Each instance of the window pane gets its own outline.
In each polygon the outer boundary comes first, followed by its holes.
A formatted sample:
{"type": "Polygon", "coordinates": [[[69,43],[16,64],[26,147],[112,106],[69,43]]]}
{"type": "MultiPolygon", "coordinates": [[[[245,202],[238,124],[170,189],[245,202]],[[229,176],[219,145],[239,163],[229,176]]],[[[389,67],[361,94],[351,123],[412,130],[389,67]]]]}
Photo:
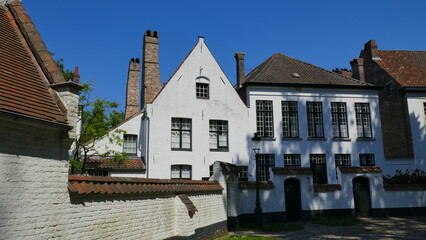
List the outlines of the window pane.
{"type": "Polygon", "coordinates": [[[181,168],[182,174],[182,178],[185,179],[190,179],[191,177],[191,166],[182,166],[181,168]]]}
{"type": "Polygon", "coordinates": [[[176,166],[171,166],[171,178],[180,178],[180,166],[174,165],[176,166]]]}
{"type": "Polygon", "coordinates": [[[209,145],[210,149],[217,149],[217,133],[215,132],[210,132],[209,135],[209,145]]]}
{"type": "Polygon", "coordinates": [[[180,132],[178,131],[172,131],[171,136],[171,142],[172,148],[180,148],[180,132]]]}
{"type": "Polygon", "coordinates": [[[182,148],[185,149],[189,149],[191,146],[191,137],[190,139],[191,135],[190,132],[186,131],[182,131],[182,148]]]}

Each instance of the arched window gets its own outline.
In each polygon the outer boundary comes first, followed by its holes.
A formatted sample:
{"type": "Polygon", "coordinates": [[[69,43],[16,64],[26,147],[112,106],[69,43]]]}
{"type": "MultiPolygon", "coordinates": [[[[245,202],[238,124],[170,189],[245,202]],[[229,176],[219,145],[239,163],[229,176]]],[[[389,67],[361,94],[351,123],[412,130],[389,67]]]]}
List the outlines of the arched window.
{"type": "Polygon", "coordinates": [[[205,77],[197,77],[196,80],[196,96],[197,98],[208,99],[209,97],[209,79],[205,77]]]}

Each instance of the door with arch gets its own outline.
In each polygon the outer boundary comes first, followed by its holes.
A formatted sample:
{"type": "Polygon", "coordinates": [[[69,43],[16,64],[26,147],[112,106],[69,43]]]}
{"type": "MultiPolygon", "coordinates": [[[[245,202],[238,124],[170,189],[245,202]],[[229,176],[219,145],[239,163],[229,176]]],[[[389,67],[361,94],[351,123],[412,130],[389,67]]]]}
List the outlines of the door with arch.
{"type": "Polygon", "coordinates": [[[301,197],[300,184],[299,180],[292,178],[285,180],[284,184],[285,192],[285,204],[287,220],[301,220],[302,218],[301,197]]]}
{"type": "Polygon", "coordinates": [[[371,215],[371,202],[370,189],[369,182],[368,178],[362,177],[357,177],[353,179],[353,193],[354,199],[355,213],[357,216],[366,217],[371,215]]]}

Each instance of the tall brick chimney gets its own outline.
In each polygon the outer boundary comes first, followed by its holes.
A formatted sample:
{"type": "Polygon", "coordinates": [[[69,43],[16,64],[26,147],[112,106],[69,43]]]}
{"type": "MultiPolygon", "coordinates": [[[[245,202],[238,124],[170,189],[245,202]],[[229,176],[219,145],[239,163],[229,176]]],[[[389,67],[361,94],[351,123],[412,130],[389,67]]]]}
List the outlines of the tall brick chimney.
{"type": "Polygon", "coordinates": [[[143,56],[142,77],[143,81],[142,92],[142,100],[141,109],[148,103],[152,103],[154,99],[161,89],[161,81],[160,77],[158,56],[159,50],[159,45],[158,34],[156,31],[152,32],[149,30],[147,30],[144,35],[143,56]]]}
{"type": "Polygon", "coordinates": [[[351,61],[350,62],[352,70],[353,76],[353,78],[355,78],[362,81],[365,81],[364,66],[364,59],[362,58],[356,58],[351,61]]]}
{"type": "Polygon", "coordinates": [[[244,82],[244,59],[245,53],[241,52],[236,52],[234,58],[235,56],[236,62],[236,66],[237,84],[237,89],[241,87],[241,86],[244,82]]]}
{"type": "Polygon", "coordinates": [[[127,86],[126,97],[125,120],[135,115],[139,112],[139,92],[140,70],[140,62],[139,58],[132,58],[129,63],[128,75],[127,86]]]}
{"type": "Polygon", "coordinates": [[[380,60],[380,58],[378,54],[378,48],[377,44],[375,40],[369,40],[366,44],[365,42],[364,48],[363,55],[364,53],[364,58],[366,58],[374,60],[380,60]]]}

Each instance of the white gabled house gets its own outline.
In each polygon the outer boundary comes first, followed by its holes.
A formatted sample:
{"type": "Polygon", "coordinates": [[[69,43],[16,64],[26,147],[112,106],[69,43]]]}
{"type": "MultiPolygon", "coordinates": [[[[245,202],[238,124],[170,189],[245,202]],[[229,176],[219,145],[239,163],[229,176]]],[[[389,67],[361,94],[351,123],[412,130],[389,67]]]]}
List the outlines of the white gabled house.
{"type": "Polygon", "coordinates": [[[128,111],[134,109],[134,103],[131,107],[128,99],[139,99],[138,95],[128,89],[135,88],[138,79],[137,74],[132,75],[138,68],[138,60],[131,61],[129,69],[129,77],[127,94],[126,119],[118,128],[126,132],[123,137],[126,141],[123,146],[111,145],[106,138],[97,144],[99,152],[103,152],[107,150],[124,151],[131,155],[135,155],[144,158],[147,171],[140,177],[182,179],[201,179],[210,177],[211,166],[216,161],[228,162],[240,165],[246,165],[249,155],[247,148],[248,110],[206,45],[203,37],[199,37],[197,43],[165,85],[161,87],[158,62],[158,36],[156,32],[147,31],[144,40],[144,54],[142,70],[142,111],[133,114],[128,111]]]}

